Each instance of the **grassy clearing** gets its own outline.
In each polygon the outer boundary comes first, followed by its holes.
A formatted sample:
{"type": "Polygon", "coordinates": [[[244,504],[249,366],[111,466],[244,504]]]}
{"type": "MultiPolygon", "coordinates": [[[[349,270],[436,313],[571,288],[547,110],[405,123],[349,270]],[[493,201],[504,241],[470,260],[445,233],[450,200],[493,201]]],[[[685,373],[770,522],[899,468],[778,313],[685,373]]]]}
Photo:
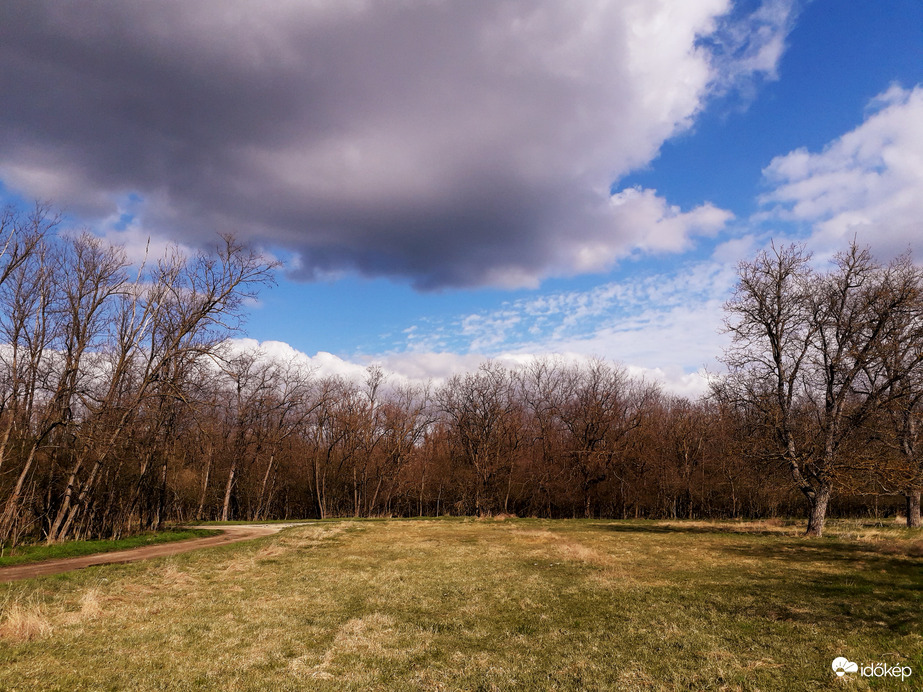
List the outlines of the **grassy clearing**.
{"type": "Polygon", "coordinates": [[[221,533],[217,530],[199,529],[180,529],[176,528],[158,532],[151,532],[117,540],[71,541],[55,544],[21,545],[3,551],[3,555],[0,559],[0,567],[10,566],[36,562],[110,552],[213,535],[221,533]]]}
{"type": "Polygon", "coordinates": [[[809,541],[799,536],[804,527],[786,523],[444,520],[440,521],[332,522],[290,528],[272,537],[135,564],[108,566],[0,587],[0,688],[32,689],[309,690],[545,690],[714,690],[920,689],[923,666],[923,534],[860,522],[833,522],[827,538],[809,541]],[[835,677],[829,664],[837,655],[861,663],[883,662],[912,666],[915,676],[906,682],[835,677]]]}

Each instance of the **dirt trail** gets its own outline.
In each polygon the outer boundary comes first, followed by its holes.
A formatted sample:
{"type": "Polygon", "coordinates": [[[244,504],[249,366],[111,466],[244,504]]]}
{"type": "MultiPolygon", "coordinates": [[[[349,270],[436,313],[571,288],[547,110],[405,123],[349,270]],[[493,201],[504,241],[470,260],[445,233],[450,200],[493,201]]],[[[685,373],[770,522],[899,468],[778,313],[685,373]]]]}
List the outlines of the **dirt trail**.
{"type": "Polygon", "coordinates": [[[274,534],[295,524],[248,524],[244,525],[214,526],[193,526],[189,528],[216,529],[224,532],[219,535],[140,547],[126,550],[39,562],[0,568],[0,583],[35,577],[51,575],[98,565],[132,562],[145,559],[174,555],[202,548],[248,540],[274,534]]]}

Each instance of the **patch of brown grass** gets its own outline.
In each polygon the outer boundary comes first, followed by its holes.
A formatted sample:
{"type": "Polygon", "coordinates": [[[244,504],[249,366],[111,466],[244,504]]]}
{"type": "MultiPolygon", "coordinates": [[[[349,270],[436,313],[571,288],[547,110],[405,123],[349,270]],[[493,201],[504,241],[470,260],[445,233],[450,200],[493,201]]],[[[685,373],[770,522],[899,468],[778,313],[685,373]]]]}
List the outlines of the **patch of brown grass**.
{"type": "Polygon", "coordinates": [[[616,559],[613,555],[604,553],[592,547],[587,546],[577,541],[570,540],[557,543],[554,547],[564,560],[569,560],[587,563],[602,567],[609,567],[616,563],[616,559]]]}
{"type": "Polygon", "coordinates": [[[513,532],[517,539],[524,539],[529,546],[539,551],[543,551],[547,549],[555,550],[557,545],[566,539],[564,535],[550,531],[547,529],[527,529],[516,527],[513,532]]]}
{"type": "Polygon", "coordinates": [[[68,625],[72,625],[97,618],[103,614],[103,600],[100,592],[98,588],[91,588],[80,596],[78,603],[78,610],[62,614],[57,621],[61,624],[68,625]]]}
{"type": "Polygon", "coordinates": [[[102,614],[102,606],[99,591],[94,588],[82,594],[80,601],[80,614],[85,617],[92,618],[102,614]]]}
{"type": "Polygon", "coordinates": [[[426,649],[432,636],[418,630],[412,631],[400,625],[393,617],[377,612],[365,616],[351,619],[339,628],[330,646],[317,664],[311,665],[312,657],[307,655],[291,660],[290,667],[294,673],[316,679],[341,679],[350,661],[359,658],[366,661],[375,659],[398,660],[417,655],[426,649]]]}
{"type": "Polygon", "coordinates": [[[196,579],[186,571],[178,568],[176,564],[170,561],[163,569],[160,574],[163,586],[189,586],[195,583],[196,579]]]}
{"type": "Polygon", "coordinates": [[[256,554],[256,559],[270,559],[278,557],[288,552],[286,548],[278,543],[274,543],[261,548],[256,554]]]}
{"type": "Polygon", "coordinates": [[[0,639],[18,642],[30,641],[50,635],[53,630],[42,605],[36,603],[26,604],[14,602],[6,607],[0,627],[0,639]]]}

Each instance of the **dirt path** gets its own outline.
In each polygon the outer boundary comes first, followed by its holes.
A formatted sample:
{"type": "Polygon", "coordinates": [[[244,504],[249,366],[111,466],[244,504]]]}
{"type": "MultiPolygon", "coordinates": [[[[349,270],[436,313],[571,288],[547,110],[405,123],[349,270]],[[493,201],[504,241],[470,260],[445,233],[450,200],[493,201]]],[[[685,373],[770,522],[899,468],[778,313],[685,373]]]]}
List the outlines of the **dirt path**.
{"type": "Polygon", "coordinates": [[[213,526],[193,526],[189,528],[217,529],[224,532],[220,535],[141,547],[119,551],[46,561],[0,568],[0,583],[56,574],[97,565],[132,562],[145,559],[174,555],[202,548],[248,540],[274,534],[295,524],[247,524],[245,525],[213,526]]]}

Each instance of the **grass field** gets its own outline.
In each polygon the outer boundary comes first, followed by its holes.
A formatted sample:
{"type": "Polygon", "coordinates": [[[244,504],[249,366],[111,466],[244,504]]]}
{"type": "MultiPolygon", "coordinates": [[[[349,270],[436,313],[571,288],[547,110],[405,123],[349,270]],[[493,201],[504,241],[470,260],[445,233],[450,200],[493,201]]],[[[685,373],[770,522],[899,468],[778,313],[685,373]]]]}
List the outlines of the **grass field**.
{"type": "Polygon", "coordinates": [[[293,527],[269,538],[130,565],[116,565],[0,586],[0,689],[352,690],[774,690],[923,689],[923,534],[856,522],[832,522],[826,539],[804,540],[802,526],[774,523],[458,520],[332,521],[293,527]],[[830,662],[841,655],[862,665],[880,662],[913,668],[910,679],[835,677],[830,662]]]}
{"type": "Polygon", "coordinates": [[[19,545],[13,548],[4,548],[0,557],[0,567],[24,564],[47,560],[67,558],[129,549],[213,535],[220,532],[206,529],[171,528],[163,531],[145,533],[117,540],[103,540],[71,541],[55,544],[19,545]]]}

